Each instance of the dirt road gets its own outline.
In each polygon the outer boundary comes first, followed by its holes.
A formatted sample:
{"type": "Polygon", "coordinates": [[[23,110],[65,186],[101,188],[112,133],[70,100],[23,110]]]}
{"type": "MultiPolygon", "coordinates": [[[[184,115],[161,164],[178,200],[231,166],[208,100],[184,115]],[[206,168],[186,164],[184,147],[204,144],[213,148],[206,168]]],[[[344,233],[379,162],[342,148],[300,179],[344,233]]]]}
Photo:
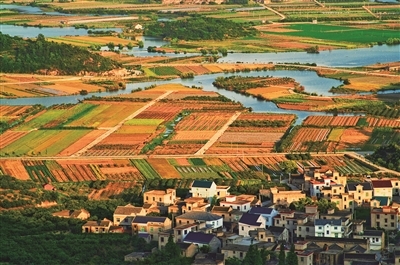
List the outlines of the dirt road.
{"type": "Polygon", "coordinates": [[[227,122],[220,130],[216,132],[204,146],[195,153],[195,155],[203,155],[207,149],[213,145],[222,135],[228,128],[230,124],[231,124],[238,118],[241,113],[242,112],[236,112],[227,122]]]}
{"type": "Polygon", "coordinates": [[[117,17],[99,18],[92,19],[74,20],[67,20],[68,24],[80,24],[85,23],[102,22],[112,21],[129,20],[136,20],[139,18],[136,16],[130,16],[128,17],[117,17]]]}

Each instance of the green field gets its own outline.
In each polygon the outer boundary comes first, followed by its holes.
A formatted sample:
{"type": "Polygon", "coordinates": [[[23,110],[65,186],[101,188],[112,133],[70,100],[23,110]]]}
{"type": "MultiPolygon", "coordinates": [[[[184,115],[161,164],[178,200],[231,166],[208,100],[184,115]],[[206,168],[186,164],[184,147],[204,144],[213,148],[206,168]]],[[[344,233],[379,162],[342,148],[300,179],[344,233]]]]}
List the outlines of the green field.
{"type": "Polygon", "coordinates": [[[156,179],[160,179],[161,177],[152,167],[146,160],[142,159],[130,159],[131,162],[140,172],[147,180],[156,179]]]}
{"type": "Polygon", "coordinates": [[[275,34],[291,36],[312,38],[316,39],[320,39],[343,42],[350,42],[366,44],[370,43],[379,42],[385,42],[389,38],[399,38],[399,32],[395,30],[371,29],[363,29],[352,27],[340,26],[324,24],[291,24],[287,28],[295,31],[291,32],[273,33],[270,34],[275,34]]]}
{"type": "Polygon", "coordinates": [[[126,122],[125,121],[125,125],[131,125],[148,126],[157,126],[163,122],[165,121],[162,119],[132,119],[126,122]]]}
{"type": "Polygon", "coordinates": [[[169,75],[179,75],[181,72],[176,69],[177,68],[166,66],[159,66],[161,67],[151,68],[151,70],[157,75],[162,75],[160,76],[169,75]]]}
{"type": "Polygon", "coordinates": [[[11,154],[14,156],[31,155],[38,156],[54,156],[81,138],[86,134],[90,132],[90,130],[35,130],[22,137],[4,148],[0,150],[0,154],[4,154],[6,153],[11,154]]]}
{"type": "Polygon", "coordinates": [[[15,129],[15,130],[20,131],[28,131],[39,128],[47,124],[52,121],[59,119],[66,111],[65,109],[53,109],[47,111],[35,118],[27,122],[22,124],[15,129]]]}

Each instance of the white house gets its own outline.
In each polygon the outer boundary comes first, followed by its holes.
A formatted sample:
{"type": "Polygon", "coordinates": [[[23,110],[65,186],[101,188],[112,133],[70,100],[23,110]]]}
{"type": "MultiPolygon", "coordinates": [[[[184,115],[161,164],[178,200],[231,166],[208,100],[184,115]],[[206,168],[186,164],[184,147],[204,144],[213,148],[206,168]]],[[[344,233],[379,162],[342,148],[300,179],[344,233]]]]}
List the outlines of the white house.
{"type": "Polygon", "coordinates": [[[198,180],[194,180],[191,186],[190,192],[192,195],[192,197],[200,197],[210,199],[216,196],[219,198],[224,197],[229,195],[229,186],[218,186],[212,181],[198,180]]]}
{"type": "Polygon", "coordinates": [[[344,238],[348,237],[351,233],[351,223],[349,219],[347,218],[343,218],[345,219],[316,219],[314,220],[315,230],[315,237],[323,237],[344,238]]]}
{"type": "Polygon", "coordinates": [[[191,211],[193,212],[188,212],[184,214],[180,215],[175,218],[175,224],[178,226],[185,224],[194,224],[199,222],[203,222],[204,223],[209,227],[213,229],[216,229],[220,227],[223,227],[223,217],[218,215],[207,212],[197,211],[191,211]]]}
{"type": "Polygon", "coordinates": [[[226,196],[226,200],[224,201],[220,201],[220,206],[227,207],[232,207],[232,209],[234,209],[238,210],[242,212],[246,212],[250,210],[251,208],[251,201],[242,200],[238,199],[235,195],[228,195],[230,196],[226,196]]]}
{"type": "Polygon", "coordinates": [[[239,235],[247,237],[248,235],[249,237],[249,231],[255,230],[259,228],[264,228],[266,227],[265,218],[258,214],[256,214],[244,213],[240,219],[238,223],[239,229],[239,235]]]}
{"type": "Polygon", "coordinates": [[[262,207],[252,207],[248,213],[255,214],[259,214],[265,218],[266,226],[269,227],[274,225],[274,219],[273,219],[279,212],[272,208],[262,207]]]}
{"type": "Polygon", "coordinates": [[[331,186],[337,184],[329,178],[325,178],[320,180],[313,179],[315,180],[310,180],[310,196],[315,196],[320,197],[323,189],[326,188],[330,188],[331,186]]]}
{"type": "Polygon", "coordinates": [[[143,26],[140,24],[136,24],[134,28],[136,30],[143,30],[143,26]]]}
{"type": "Polygon", "coordinates": [[[361,232],[361,233],[353,235],[353,238],[358,239],[368,239],[370,244],[370,250],[377,250],[381,251],[384,247],[385,237],[384,231],[382,230],[365,230],[361,232]]]}

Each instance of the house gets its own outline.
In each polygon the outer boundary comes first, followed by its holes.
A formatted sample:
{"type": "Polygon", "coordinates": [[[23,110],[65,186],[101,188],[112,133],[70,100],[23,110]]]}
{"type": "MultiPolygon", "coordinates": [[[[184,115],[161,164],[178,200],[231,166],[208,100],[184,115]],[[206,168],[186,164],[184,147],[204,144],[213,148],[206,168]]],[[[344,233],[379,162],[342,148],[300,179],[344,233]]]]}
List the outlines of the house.
{"type": "Polygon", "coordinates": [[[225,201],[220,201],[220,205],[224,207],[230,207],[233,209],[234,209],[238,210],[242,212],[246,212],[250,210],[251,206],[250,208],[251,201],[243,200],[236,198],[238,197],[234,195],[230,195],[225,197],[225,201]]]}
{"type": "Polygon", "coordinates": [[[140,24],[136,24],[134,28],[136,30],[143,30],[143,26],[140,24]]]}
{"type": "Polygon", "coordinates": [[[47,183],[43,185],[43,189],[49,191],[55,191],[56,189],[52,184],[48,183],[47,183]]]}
{"type": "Polygon", "coordinates": [[[181,251],[181,255],[182,257],[186,257],[191,258],[195,256],[195,255],[198,251],[198,246],[194,245],[196,244],[190,243],[179,242],[175,244],[179,247],[181,251]]]}
{"type": "Polygon", "coordinates": [[[234,244],[230,244],[225,246],[221,249],[221,253],[225,255],[224,256],[225,260],[229,258],[237,258],[241,260],[243,260],[245,257],[249,249],[249,245],[242,245],[234,244]]]}
{"type": "Polygon", "coordinates": [[[291,202],[297,201],[301,198],[305,198],[306,196],[307,195],[300,190],[288,191],[279,189],[275,187],[270,189],[271,199],[273,204],[284,205],[290,205],[291,202]]]}
{"type": "Polygon", "coordinates": [[[189,224],[197,223],[199,222],[203,222],[209,227],[216,229],[223,226],[223,220],[222,216],[221,216],[207,212],[192,211],[181,215],[176,217],[175,220],[176,225],[189,224]]]}
{"type": "Polygon", "coordinates": [[[255,230],[249,231],[249,236],[253,239],[260,242],[275,242],[275,237],[273,233],[268,230],[264,228],[258,228],[255,230]]]}
{"type": "Polygon", "coordinates": [[[182,205],[181,209],[182,213],[185,213],[193,211],[206,211],[209,206],[210,208],[210,204],[207,202],[205,202],[205,199],[201,197],[191,197],[184,200],[185,203],[182,205]]]}
{"type": "Polygon", "coordinates": [[[220,253],[198,253],[195,257],[195,259],[192,265],[224,265],[224,255],[220,253]]]}
{"type": "Polygon", "coordinates": [[[164,213],[168,211],[167,207],[174,204],[176,200],[176,190],[174,189],[167,189],[166,191],[162,190],[154,190],[148,191],[143,194],[144,203],[147,204],[151,204],[155,203],[160,209],[160,212],[164,213]]]}
{"type": "Polygon", "coordinates": [[[135,216],[132,220],[132,233],[134,234],[145,233],[149,233],[151,236],[152,240],[158,240],[158,236],[159,232],[161,232],[165,230],[170,229],[172,224],[170,219],[166,217],[152,216],[135,216]]]}
{"type": "Polygon", "coordinates": [[[398,208],[394,208],[390,206],[385,206],[381,208],[373,208],[371,211],[371,227],[376,228],[381,228],[387,230],[398,230],[400,226],[399,225],[399,210],[398,208]]]}
{"type": "Polygon", "coordinates": [[[65,210],[53,213],[52,215],[57,217],[66,218],[71,218],[85,220],[89,218],[90,217],[90,213],[84,209],[79,209],[81,210],[65,210]]]}
{"type": "Polygon", "coordinates": [[[353,201],[356,203],[355,206],[362,206],[363,203],[367,203],[372,199],[374,190],[371,184],[371,182],[364,182],[360,183],[348,183],[347,186],[347,190],[349,195],[353,197],[353,201]]]}
{"type": "Polygon", "coordinates": [[[375,196],[371,199],[370,203],[370,207],[372,208],[376,208],[385,206],[389,206],[390,204],[390,198],[388,197],[379,196],[375,196]]]}
{"type": "Polygon", "coordinates": [[[270,226],[267,230],[271,232],[275,239],[275,242],[288,242],[289,240],[289,232],[287,228],[283,227],[270,226]]]}
{"type": "Polygon", "coordinates": [[[232,207],[228,206],[224,207],[225,206],[214,206],[211,211],[211,213],[222,216],[224,222],[238,222],[238,221],[243,214],[244,213],[238,210],[233,210],[232,207]]]}
{"type": "Polygon", "coordinates": [[[212,234],[208,234],[200,232],[189,232],[183,240],[184,243],[192,243],[196,245],[200,248],[205,245],[209,247],[209,252],[214,253],[219,252],[221,248],[221,242],[216,236],[212,234]]]}
{"type": "Polygon", "coordinates": [[[314,221],[309,221],[305,223],[300,225],[298,224],[296,228],[296,234],[297,238],[305,238],[311,236],[315,236],[315,226],[314,221]]]}
{"type": "Polygon", "coordinates": [[[344,253],[343,258],[343,264],[346,265],[378,265],[383,264],[377,260],[378,258],[376,254],[374,253],[344,253]]]}
{"type": "Polygon", "coordinates": [[[360,239],[368,239],[370,243],[370,249],[373,250],[377,250],[381,251],[384,247],[385,241],[385,235],[384,231],[380,230],[365,230],[361,232],[353,235],[353,238],[360,239]]]}
{"type": "Polygon", "coordinates": [[[265,220],[266,226],[268,227],[273,225],[273,218],[279,213],[274,208],[260,207],[252,207],[249,212],[249,213],[254,214],[260,214],[265,220]]]}
{"type": "Polygon", "coordinates": [[[351,223],[350,219],[345,218],[343,219],[318,219],[314,220],[315,230],[315,237],[328,237],[341,238],[345,238],[349,237],[352,232],[351,227],[351,223]]]}
{"type": "Polygon", "coordinates": [[[238,223],[239,229],[239,235],[244,236],[249,236],[249,232],[253,230],[255,230],[259,228],[265,228],[266,226],[265,220],[261,215],[257,214],[244,213],[240,219],[238,223]]]}
{"type": "Polygon", "coordinates": [[[144,208],[142,207],[136,207],[130,204],[128,204],[124,206],[117,206],[117,207],[114,212],[113,217],[114,226],[115,225],[120,226],[118,225],[131,229],[132,219],[137,215],[145,216],[146,212],[144,208]]]}
{"type": "Polygon", "coordinates": [[[124,256],[124,261],[127,262],[135,262],[142,261],[146,258],[150,256],[153,253],[149,252],[133,252],[129,254],[124,256]]]}
{"type": "Polygon", "coordinates": [[[312,219],[313,219],[313,214],[309,214],[301,212],[296,212],[292,210],[281,210],[278,215],[277,215],[273,218],[274,220],[274,226],[283,227],[287,228],[289,232],[289,237],[293,239],[296,237],[297,229],[297,225],[301,225],[305,224],[312,219]]]}
{"type": "Polygon", "coordinates": [[[215,196],[217,196],[217,198],[222,198],[230,194],[229,193],[228,191],[230,187],[228,186],[217,186],[213,181],[197,180],[196,180],[192,182],[192,183],[190,191],[193,197],[202,197],[210,200],[215,196]]]}
{"type": "Polygon", "coordinates": [[[374,194],[372,195],[377,196],[389,197],[391,201],[392,200],[393,194],[393,188],[391,180],[386,179],[382,180],[373,180],[371,181],[373,188],[374,194]]]}
{"type": "Polygon", "coordinates": [[[112,225],[112,221],[109,220],[105,218],[103,220],[93,221],[89,221],[85,223],[82,227],[82,233],[108,233],[110,228],[112,225]]]}
{"type": "Polygon", "coordinates": [[[197,223],[191,223],[189,224],[184,224],[173,228],[174,233],[174,241],[177,242],[183,242],[183,241],[187,234],[191,233],[189,232],[194,232],[199,230],[199,224],[197,223]]]}

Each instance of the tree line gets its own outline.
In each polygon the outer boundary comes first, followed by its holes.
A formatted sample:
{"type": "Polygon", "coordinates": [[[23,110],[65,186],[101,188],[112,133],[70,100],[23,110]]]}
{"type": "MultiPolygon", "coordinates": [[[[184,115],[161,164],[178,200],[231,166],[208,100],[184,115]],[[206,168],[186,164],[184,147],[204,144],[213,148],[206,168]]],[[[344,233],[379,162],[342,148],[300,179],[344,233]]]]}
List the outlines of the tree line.
{"type": "Polygon", "coordinates": [[[39,34],[35,40],[31,39],[25,40],[18,37],[12,37],[0,33],[0,50],[3,54],[0,57],[0,71],[8,73],[33,73],[41,71],[56,71],[60,74],[68,75],[71,74],[79,74],[83,72],[105,72],[122,66],[119,63],[110,59],[103,57],[98,54],[89,52],[88,50],[70,45],[71,44],[58,43],[46,41],[43,34],[39,34]]]}

